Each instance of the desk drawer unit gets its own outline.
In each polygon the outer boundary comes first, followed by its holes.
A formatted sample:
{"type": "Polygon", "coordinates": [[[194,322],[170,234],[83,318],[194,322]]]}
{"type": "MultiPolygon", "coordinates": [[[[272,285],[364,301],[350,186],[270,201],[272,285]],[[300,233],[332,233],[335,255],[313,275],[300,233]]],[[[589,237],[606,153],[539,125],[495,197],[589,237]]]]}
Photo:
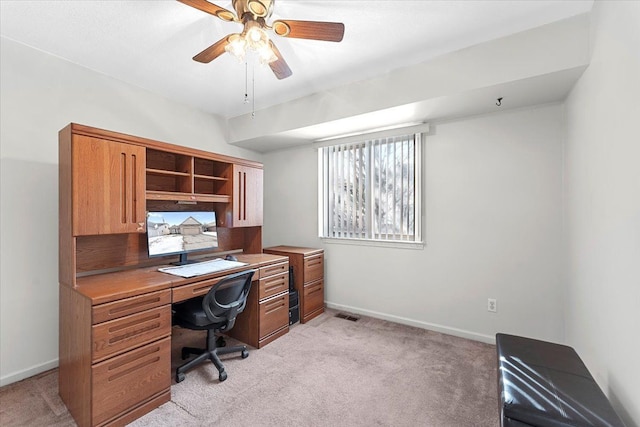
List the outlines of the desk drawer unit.
{"type": "Polygon", "coordinates": [[[170,399],[171,373],[171,290],[167,289],[125,298],[108,303],[93,306],[91,312],[92,323],[91,330],[91,394],[84,397],[90,400],[90,426],[125,425],[125,420],[134,419],[170,399]]]}
{"type": "Polygon", "coordinates": [[[171,385],[171,342],[169,336],[165,338],[134,350],[93,365],[92,370],[92,381],[94,392],[92,403],[92,425],[99,425],[108,421],[133,407],[140,405],[169,389],[171,385]]]}
{"type": "Polygon", "coordinates": [[[300,300],[300,319],[301,323],[305,323],[324,312],[324,252],[322,249],[288,246],[277,246],[264,249],[264,253],[287,256],[290,264],[293,268],[293,272],[295,288],[298,292],[300,300]]]}
{"type": "Polygon", "coordinates": [[[259,268],[254,278],[245,309],[237,318],[234,328],[230,330],[229,334],[239,340],[256,348],[260,348],[272,341],[285,334],[289,331],[288,307],[289,265],[285,257],[277,257],[272,264],[264,265],[259,268]]]}

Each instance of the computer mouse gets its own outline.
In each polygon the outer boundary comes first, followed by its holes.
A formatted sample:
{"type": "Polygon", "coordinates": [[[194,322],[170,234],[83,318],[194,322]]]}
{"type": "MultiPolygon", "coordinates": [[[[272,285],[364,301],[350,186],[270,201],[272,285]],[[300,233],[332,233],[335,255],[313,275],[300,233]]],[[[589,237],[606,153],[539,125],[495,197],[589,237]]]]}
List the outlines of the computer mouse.
{"type": "Polygon", "coordinates": [[[225,260],[232,261],[238,261],[238,260],[234,255],[228,254],[225,258],[225,260]]]}

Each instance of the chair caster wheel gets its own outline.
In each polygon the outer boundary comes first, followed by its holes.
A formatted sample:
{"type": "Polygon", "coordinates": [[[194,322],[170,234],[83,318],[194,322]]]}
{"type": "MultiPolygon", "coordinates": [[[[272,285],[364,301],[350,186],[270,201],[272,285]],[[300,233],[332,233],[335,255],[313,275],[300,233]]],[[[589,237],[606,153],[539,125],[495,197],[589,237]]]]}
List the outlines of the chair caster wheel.
{"type": "Polygon", "coordinates": [[[227,346],[226,345],[226,342],[224,338],[224,337],[221,336],[216,339],[216,345],[218,348],[227,346]]]}
{"type": "Polygon", "coordinates": [[[244,359],[248,357],[249,355],[249,353],[246,349],[241,352],[241,357],[244,359]]]}
{"type": "Polygon", "coordinates": [[[176,382],[179,383],[185,380],[185,374],[183,373],[177,373],[176,376],[176,382]]]}
{"type": "Polygon", "coordinates": [[[182,360],[186,360],[189,356],[190,354],[184,347],[181,351],[181,356],[182,360]]]}
{"type": "Polygon", "coordinates": [[[220,372],[219,377],[219,381],[222,382],[226,380],[227,378],[227,373],[225,371],[221,371],[223,372],[220,372]]]}

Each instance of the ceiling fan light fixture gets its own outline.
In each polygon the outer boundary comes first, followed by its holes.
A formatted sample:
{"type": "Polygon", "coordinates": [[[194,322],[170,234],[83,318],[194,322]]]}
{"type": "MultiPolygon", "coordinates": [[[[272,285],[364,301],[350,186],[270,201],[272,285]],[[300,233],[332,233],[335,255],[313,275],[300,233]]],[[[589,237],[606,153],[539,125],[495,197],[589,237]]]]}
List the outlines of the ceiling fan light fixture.
{"type": "Polygon", "coordinates": [[[277,60],[278,58],[269,45],[268,44],[260,47],[257,51],[259,58],[260,63],[264,65],[266,65],[273,62],[277,60]]]}
{"type": "Polygon", "coordinates": [[[237,58],[240,62],[244,61],[245,56],[247,47],[247,42],[244,37],[239,34],[232,34],[228,39],[229,43],[225,47],[225,51],[237,58]]]}

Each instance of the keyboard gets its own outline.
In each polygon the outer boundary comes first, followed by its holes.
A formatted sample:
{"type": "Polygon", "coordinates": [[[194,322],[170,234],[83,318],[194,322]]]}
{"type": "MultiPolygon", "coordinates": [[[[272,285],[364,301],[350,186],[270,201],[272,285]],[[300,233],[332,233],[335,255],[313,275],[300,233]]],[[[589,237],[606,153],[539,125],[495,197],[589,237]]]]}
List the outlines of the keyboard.
{"type": "Polygon", "coordinates": [[[231,261],[218,258],[213,260],[200,262],[172,267],[168,267],[158,268],[159,271],[187,278],[214,273],[248,265],[250,264],[236,261],[231,261]]]}

